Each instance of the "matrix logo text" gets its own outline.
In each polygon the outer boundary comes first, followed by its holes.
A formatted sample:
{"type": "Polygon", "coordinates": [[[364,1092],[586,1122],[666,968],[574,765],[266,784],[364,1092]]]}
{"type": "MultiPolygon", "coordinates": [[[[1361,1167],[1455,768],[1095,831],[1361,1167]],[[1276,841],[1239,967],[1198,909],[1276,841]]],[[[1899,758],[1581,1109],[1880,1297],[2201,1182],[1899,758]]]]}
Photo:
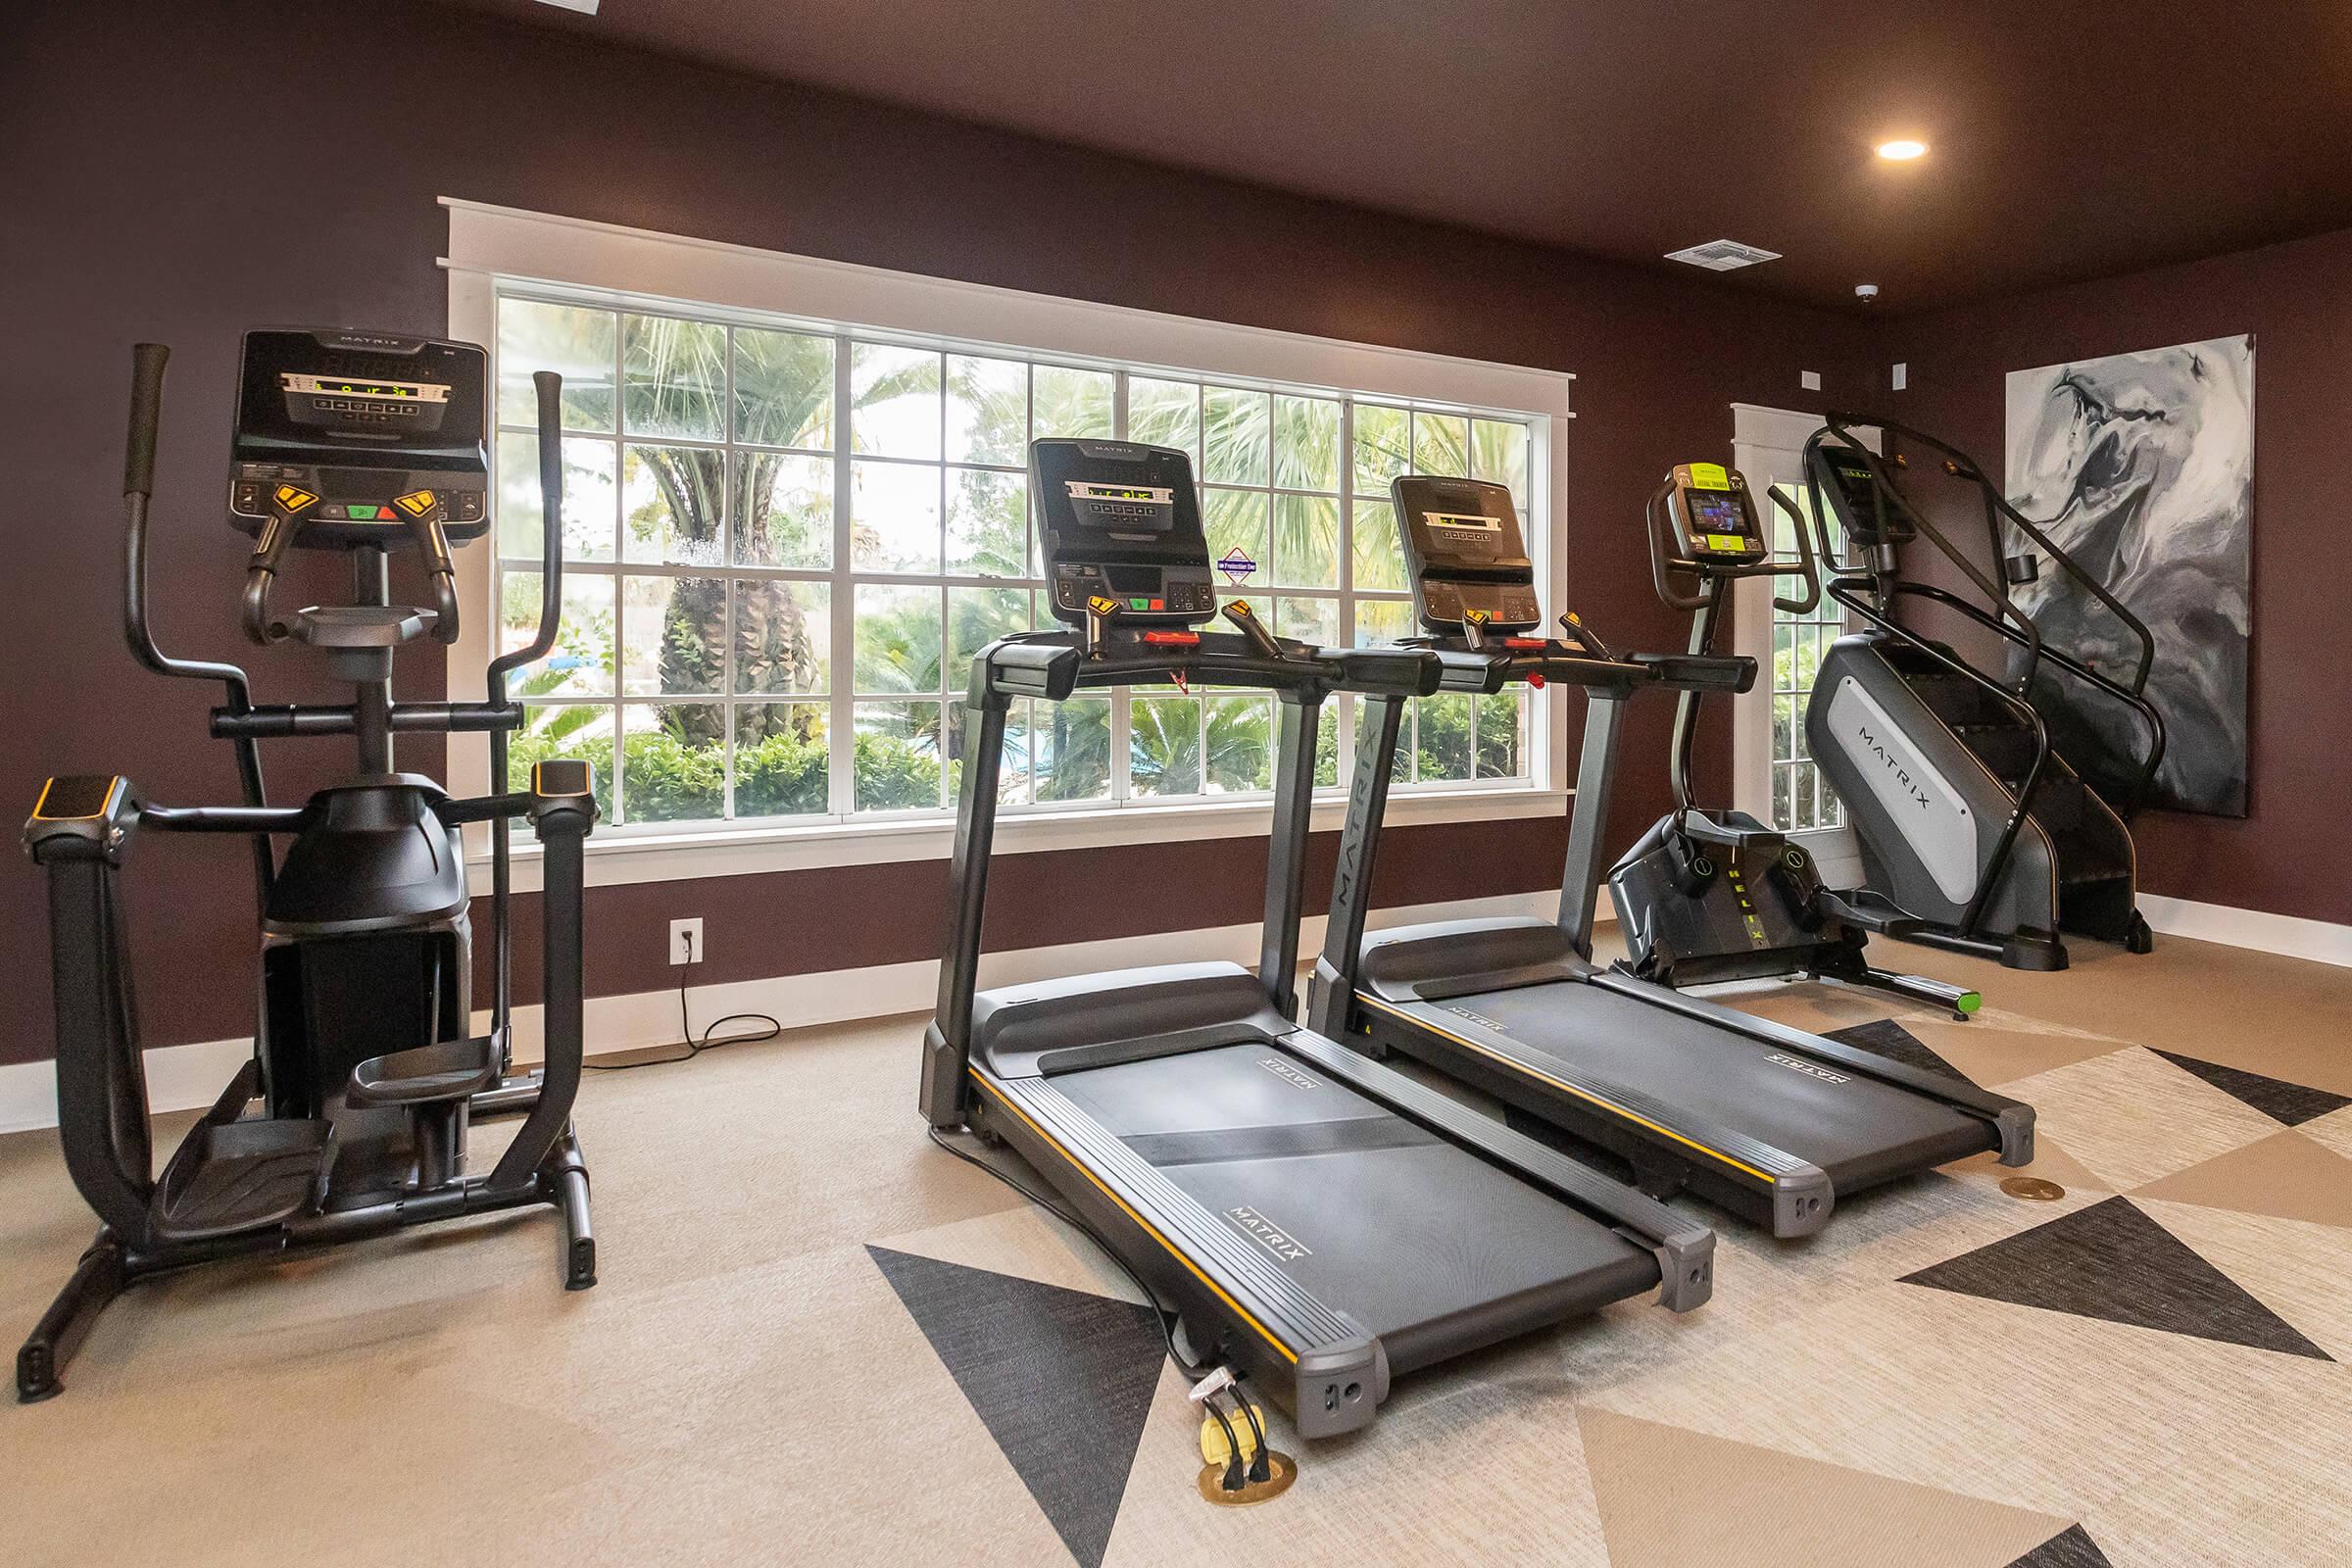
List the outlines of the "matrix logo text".
{"type": "Polygon", "coordinates": [[[1277,1057],[1257,1058],[1256,1065],[1295,1087],[1311,1090],[1321,1087],[1317,1080],[1277,1057]]]}
{"type": "Polygon", "coordinates": [[[1309,1250],[1249,1205],[1240,1205],[1224,1211],[1224,1216],[1245,1234],[1264,1247],[1280,1260],[1288,1262],[1312,1254],[1309,1250]]]}
{"type": "Polygon", "coordinates": [[[1829,1083],[1843,1084],[1851,1081],[1849,1077],[1832,1071],[1817,1064],[1792,1055],[1775,1053],[1767,1055],[1766,1060],[1829,1083]]]}
{"type": "Polygon", "coordinates": [[[1856,724],[1856,733],[1863,747],[1886,768],[1900,786],[1925,809],[1931,807],[1931,799],[1913,779],[1904,765],[1894,758],[1879,740],[1868,725],[1856,724]]]}

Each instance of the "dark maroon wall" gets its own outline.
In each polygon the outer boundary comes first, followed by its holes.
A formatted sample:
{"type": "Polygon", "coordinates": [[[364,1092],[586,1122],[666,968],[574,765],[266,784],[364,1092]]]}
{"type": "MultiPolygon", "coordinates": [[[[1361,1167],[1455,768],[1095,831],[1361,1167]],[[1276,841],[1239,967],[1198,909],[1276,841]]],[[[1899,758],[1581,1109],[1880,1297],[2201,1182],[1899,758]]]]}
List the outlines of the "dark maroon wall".
{"type": "MultiPolygon", "coordinates": [[[[2352,230],[2208,261],[1894,321],[1885,329],[1881,361],[1907,363],[1909,390],[1880,394],[1886,414],[1950,440],[1997,472],[2003,461],[2004,374],[2010,370],[2246,332],[2255,334],[2253,643],[2250,678],[2250,812],[2242,821],[2166,811],[2145,814],[2134,827],[2143,886],[2152,893],[2334,922],[2352,921],[2352,836],[2346,835],[2343,751],[2351,708],[2344,676],[2352,555],[2338,545],[2352,519],[2343,480],[2352,411],[2345,371],[2352,363],[2352,230]]],[[[1942,488],[1929,481],[1912,487],[1923,498],[1942,488]]]]}
{"type": "MultiPolygon", "coordinates": [[[[165,801],[222,799],[233,785],[225,748],[201,738],[209,692],[137,672],[120,645],[118,475],[128,344],[154,338],[175,349],[158,500],[155,595],[160,633],[176,650],[248,655],[268,701],[320,688],[295,660],[232,643],[241,542],[219,515],[225,403],[239,332],[258,322],[333,321],[427,332],[446,328],[441,194],[1209,318],[1574,370],[1578,416],[1567,443],[1572,599],[1599,627],[1633,647],[1678,644],[1683,628],[1650,596],[1638,548],[1641,498],[1670,461],[1728,450],[1731,400],[1803,406],[1798,370],[1822,369],[1830,398],[1855,391],[1867,363],[1859,324],[1687,278],[1606,265],[708,71],[398,0],[367,5],[58,1],[15,6],[0,65],[0,342],[6,345],[0,419],[16,458],[0,494],[11,563],[0,803],[29,803],[45,772],[121,771],[165,801]],[[357,102],[385,112],[381,127],[296,111],[362,82],[357,102]]],[[[709,920],[710,982],[934,956],[943,866],[920,863],[605,890],[591,895],[591,987],[604,994],[666,986],[665,920],[689,912],[709,920]]],[[[1008,858],[989,934],[997,948],[1253,919],[1262,847],[1247,840],[1008,858]],[[1071,889],[1153,887],[1152,901],[1098,907],[1071,889]]],[[[247,1033],[249,940],[237,846],[176,839],[143,844],[132,877],[150,1044],[247,1033]]],[[[1537,822],[1420,829],[1399,836],[1381,893],[1415,902],[1539,888],[1557,876],[1558,826],[1537,822]]],[[[39,878],[23,865],[0,876],[0,1060],[33,1059],[51,1049],[39,878]]],[[[1662,702],[1635,718],[1615,838],[1661,809],[1666,715],[1662,702]]],[[[338,743],[280,748],[272,793],[289,799],[326,775],[338,743]]],[[[438,695],[430,660],[411,659],[404,691],[438,695]]],[[[439,749],[410,744],[403,761],[437,768],[439,749]]]]}

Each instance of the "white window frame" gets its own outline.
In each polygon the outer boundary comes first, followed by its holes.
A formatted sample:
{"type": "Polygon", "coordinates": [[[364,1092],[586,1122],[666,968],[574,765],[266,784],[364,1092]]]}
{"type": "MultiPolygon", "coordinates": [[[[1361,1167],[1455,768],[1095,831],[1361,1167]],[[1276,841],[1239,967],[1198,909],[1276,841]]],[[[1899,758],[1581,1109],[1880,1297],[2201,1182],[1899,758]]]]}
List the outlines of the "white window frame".
{"type": "MultiPolygon", "coordinates": [[[[1565,507],[1564,441],[1573,374],[1172,316],[828,261],[442,197],[451,227],[447,257],[449,336],[495,347],[497,293],[501,283],[591,296],[601,305],[794,318],[819,329],[893,334],[1021,356],[1111,364],[1178,378],[1315,390],[1376,402],[1527,419],[1530,548],[1553,603],[1564,602],[1565,556],[1557,541],[1565,507]]],[[[955,829],[951,814],[795,824],[696,825],[590,838],[588,880],[603,885],[948,857],[955,829]]],[[[1269,797],[1133,800],[1005,813],[997,832],[998,850],[1008,853],[1260,834],[1269,829],[1269,797]]],[[[1565,692],[1556,686],[1529,703],[1529,778],[1397,791],[1389,807],[1394,824],[1553,815],[1566,810],[1565,692]]],[[[458,554],[460,602],[473,608],[447,659],[450,696],[479,699],[496,621],[491,554],[478,548],[458,554]]],[[[450,781],[461,792],[489,789],[487,737],[463,734],[450,738],[450,781]]],[[[535,848],[525,836],[516,845],[515,885],[526,892],[539,885],[535,848]]],[[[1324,794],[1314,805],[1315,828],[1337,828],[1345,798],[1324,794]]]]}
{"type": "MultiPolygon", "coordinates": [[[[1734,652],[1755,659],[1760,674],[1751,691],[1736,701],[1734,711],[1734,807],[1769,823],[1773,821],[1774,734],[1773,727],[1774,594],[1784,591],[1782,578],[1766,576],[1739,580],[1733,593],[1734,652]]],[[[1820,415],[1734,402],[1734,464],[1749,480],[1761,510],[1773,507],[1767,491],[1775,482],[1802,484],[1801,459],[1804,446],[1824,422],[1820,415]]],[[[1798,831],[1789,836],[1813,855],[1830,886],[1852,886],[1863,875],[1849,823],[1798,831]]],[[[1874,452],[1882,451],[1882,433],[1874,426],[1857,426],[1852,432],[1874,452]]],[[[1795,721],[1804,722],[1801,708],[1795,721]]]]}

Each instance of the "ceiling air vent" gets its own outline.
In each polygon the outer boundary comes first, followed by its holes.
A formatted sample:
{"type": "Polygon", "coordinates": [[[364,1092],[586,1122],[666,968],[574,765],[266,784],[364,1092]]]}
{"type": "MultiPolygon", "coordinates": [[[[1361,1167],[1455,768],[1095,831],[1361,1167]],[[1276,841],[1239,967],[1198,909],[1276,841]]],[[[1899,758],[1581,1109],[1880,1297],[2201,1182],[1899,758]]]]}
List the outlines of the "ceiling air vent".
{"type": "Polygon", "coordinates": [[[1720,239],[1668,254],[1666,259],[1683,262],[1712,270],[1725,271],[1778,259],[1782,254],[1728,239],[1720,239]]]}

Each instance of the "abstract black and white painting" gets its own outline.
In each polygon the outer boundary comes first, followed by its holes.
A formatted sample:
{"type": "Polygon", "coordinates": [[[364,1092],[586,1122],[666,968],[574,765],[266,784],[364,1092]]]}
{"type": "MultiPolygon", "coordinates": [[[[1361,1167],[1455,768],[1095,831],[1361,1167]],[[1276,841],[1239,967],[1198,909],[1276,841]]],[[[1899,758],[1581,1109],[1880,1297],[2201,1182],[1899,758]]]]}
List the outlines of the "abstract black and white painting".
{"type": "MultiPolygon", "coordinates": [[[[2006,379],[2006,492],[2011,503],[2144,623],[2154,639],[2154,658],[2147,690],[2166,726],[2165,752],[2148,804],[2230,817],[2246,814],[2254,343],[2243,335],[2011,372],[2006,379]]],[[[2130,674],[2140,649],[2125,624],[2088,590],[2045,559],[2036,577],[2016,590],[2046,643],[2116,678],[2130,674]]],[[[2053,745],[2093,781],[2128,777],[2144,744],[2142,724],[2122,705],[2090,695],[2077,682],[2050,710],[2053,745]]],[[[2011,549],[2035,553],[2012,528],[2011,549]]]]}

